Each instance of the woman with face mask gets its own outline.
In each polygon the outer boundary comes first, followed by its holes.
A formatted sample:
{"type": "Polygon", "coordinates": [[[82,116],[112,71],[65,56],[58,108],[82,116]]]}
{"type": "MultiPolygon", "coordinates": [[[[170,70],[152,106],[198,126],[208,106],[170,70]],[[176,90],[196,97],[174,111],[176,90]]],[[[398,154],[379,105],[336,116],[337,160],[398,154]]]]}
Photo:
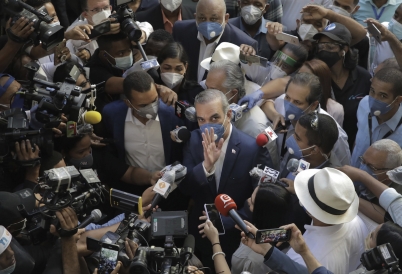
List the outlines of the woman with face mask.
{"type": "Polygon", "coordinates": [[[77,170],[84,169],[93,168],[93,160],[91,144],[91,139],[90,134],[84,134],[69,138],[64,137],[61,143],[61,152],[65,160],[67,166],[71,165],[75,166],[77,170]]]}
{"type": "Polygon", "coordinates": [[[195,96],[203,90],[203,89],[198,83],[190,81],[186,79],[186,74],[188,66],[188,57],[183,47],[180,43],[174,42],[168,44],[163,48],[158,56],[157,60],[160,65],[159,72],[160,77],[159,81],[155,81],[158,83],[166,86],[171,89],[178,94],[178,99],[187,101],[193,105],[195,96]]]}

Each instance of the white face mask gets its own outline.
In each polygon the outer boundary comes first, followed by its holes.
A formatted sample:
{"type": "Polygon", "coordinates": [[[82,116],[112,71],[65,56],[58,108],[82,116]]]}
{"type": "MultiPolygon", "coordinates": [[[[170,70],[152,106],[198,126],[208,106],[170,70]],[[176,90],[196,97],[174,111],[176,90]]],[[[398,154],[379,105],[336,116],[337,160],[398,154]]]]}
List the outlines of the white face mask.
{"type": "Polygon", "coordinates": [[[182,0],[161,0],[161,2],[162,6],[171,12],[175,11],[182,3],[182,0]]]}
{"type": "Polygon", "coordinates": [[[185,76],[177,73],[166,72],[160,74],[161,78],[165,85],[171,89],[175,88],[175,87],[181,83],[184,77],[185,76]]]}
{"type": "Polygon", "coordinates": [[[390,22],[389,23],[388,28],[400,41],[402,38],[402,24],[397,21],[396,20],[392,18],[390,22]]]}
{"type": "Polygon", "coordinates": [[[59,21],[52,23],[49,24],[47,25],[51,27],[60,26],[60,21],[59,21]]]}
{"type": "Polygon", "coordinates": [[[263,11],[256,7],[252,5],[250,5],[243,7],[241,10],[241,15],[246,24],[250,25],[254,25],[262,16],[263,15],[262,13],[263,11]]]}
{"type": "Polygon", "coordinates": [[[0,269],[0,274],[10,274],[14,272],[16,265],[16,263],[14,263],[14,264],[5,269],[1,270],[0,269]]]}
{"type": "Polygon", "coordinates": [[[115,60],[115,65],[111,64],[108,59],[108,61],[112,66],[118,68],[122,70],[126,70],[132,66],[133,64],[133,55],[131,51],[129,56],[119,57],[113,58],[110,54],[105,51],[109,56],[115,60]]]}
{"type": "Polygon", "coordinates": [[[100,12],[99,12],[92,16],[92,20],[95,25],[97,25],[104,21],[106,19],[111,15],[111,10],[109,9],[107,10],[103,10],[100,12]]]}
{"type": "Polygon", "coordinates": [[[351,17],[351,14],[345,10],[339,7],[334,5],[330,5],[329,8],[330,9],[336,13],[347,17],[351,17]]]}
{"type": "Polygon", "coordinates": [[[318,30],[311,24],[301,24],[299,28],[298,33],[300,37],[303,41],[308,40],[313,40],[313,36],[318,33],[318,30]]]}

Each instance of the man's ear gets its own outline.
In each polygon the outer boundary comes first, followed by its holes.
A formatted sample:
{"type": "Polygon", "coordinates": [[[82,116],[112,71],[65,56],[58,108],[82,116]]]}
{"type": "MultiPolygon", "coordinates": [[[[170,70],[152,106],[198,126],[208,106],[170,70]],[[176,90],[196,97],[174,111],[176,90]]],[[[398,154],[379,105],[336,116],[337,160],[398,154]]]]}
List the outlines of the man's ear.
{"type": "Polygon", "coordinates": [[[264,10],[263,9],[263,14],[265,14],[268,10],[270,5],[268,4],[266,4],[264,10]]]}
{"type": "Polygon", "coordinates": [[[402,96],[397,96],[396,100],[394,101],[397,101],[400,105],[402,102],[402,96]]]}
{"type": "Polygon", "coordinates": [[[125,99],[123,99],[125,103],[128,108],[132,108],[132,107],[128,99],[124,96],[123,98],[125,99]]]}
{"type": "Polygon", "coordinates": [[[225,23],[229,23],[228,22],[230,16],[229,13],[226,13],[225,16],[225,23]]]}
{"type": "Polygon", "coordinates": [[[88,17],[90,17],[87,11],[83,11],[81,15],[82,15],[82,17],[86,18],[88,21],[88,17]]]}
{"type": "Polygon", "coordinates": [[[358,4],[353,11],[351,13],[352,15],[356,13],[360,8],[360,7],[358,4]]]}
{"type": "Polygon", "coordinates": [[[319,104],[319,101],[314,101],[316,102],[313,102],[310,112],[315,110],[319,104]]]}
{"type": "Polygon", "coordinates": [[[297,28],[298,30],[301,24],[301,21],[298,19],[296,19],[297,28]]]}
{"type": "Polygon", "coordinates": [[[196,13],[194,13],[194,19],[196,19],[196,13]]]}

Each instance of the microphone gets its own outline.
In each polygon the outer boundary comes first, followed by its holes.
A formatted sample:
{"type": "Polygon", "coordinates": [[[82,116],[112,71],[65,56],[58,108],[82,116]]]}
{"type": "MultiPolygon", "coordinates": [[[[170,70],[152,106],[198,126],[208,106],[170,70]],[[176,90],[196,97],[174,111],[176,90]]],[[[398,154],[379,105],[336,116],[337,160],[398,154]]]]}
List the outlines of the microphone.
{"type": "Polygon", "coordinates": [[[298,174],[299,172],[309,169],[310,163],[302,159],[299,160],[295,158],[293,158],[289,160],[287,164],[287,170],[290,172],[298,174]]]}
{"type": "Polygon", "coordinates": [[[269,126],[261,133],[256,137],[256,142],[258,146],[263,147],[278,138],[278,137],[275,131],[269,126]]]}
{"type": "Polygon", "coordinates": [[[248,104],[249,103],[246,103],[240,106],[240,105],[233,103],[229,105],[229,107],[232,111],[232,121],[237,121],[242,118],[243,111],[247,108],[248,104]]]}
{"type": "Polygon", "coordinates": [[[84,228],[89,224],[93,222],[97,222],[101,219],[102,215],[102,212],[98,209],[94,209],[91,213],[91,215],[89,216],[82,222],[78,225],[78,229],[83,228],[84,228]]]}
{"type": "Polygon", "coordinates": [[[230,216],[239,227],[245,234],[248,238],[255,239],[255,236],[248,230],[246,225],[242,219],[238,214],[236,210],[237,210],[237,206],[233,199],[227,195],[225,194],[219,194],[215,199],[215,205],[217,209],[222,215],[226,216],[230,216]]]}
{"type": "Polygon", "coordinates": [[[176,101],[175,106],[175,115],[180,118],[183,119],[187,118],[186,119],[192,122],[197,122],[195,108],[187,101],[183,100],[181,101],[176,101]]]}
{"type": "Polygon", "coordinates": [[[89,124],[93,125],[98,123],[101,122],[102,118],[101,114],[99,112],[95,111],[86,111],[88,112],[84,112],[84,114],[82,116],[83,122],[89,124]]]}
{"type": "Polygon", "coordinates": [[[188,127],[183,126],[178,128],[177,128],[174,130],[173,131],[174,137],[175,135],[176,142],[180,143],[185,142],[189,140],[191,136],[191,132],[186,128],[188,127]]]}
{"type": "Polygon", "coordinates": [[[195,247],[195,239],[193,235],[190,234],[185,238],[182,250],[180,255],[182,262],[183,265],[191,259],[193,255],[195,247]]]}

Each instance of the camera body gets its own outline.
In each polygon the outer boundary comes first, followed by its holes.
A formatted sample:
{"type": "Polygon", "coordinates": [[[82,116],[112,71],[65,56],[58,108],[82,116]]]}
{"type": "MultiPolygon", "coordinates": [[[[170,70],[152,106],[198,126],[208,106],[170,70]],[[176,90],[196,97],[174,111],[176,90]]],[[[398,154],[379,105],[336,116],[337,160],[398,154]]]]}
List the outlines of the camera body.
{"type": "Polygon", "coordinates": [[[109,18],[115,18],[120,24],[121,31],[123,31],[128,37],[131,41],[139,41],[142,35],[142,32],[138,26],[135,21],[135,15],[133,11],[127,7],[127,3],[131,2],[131,0],[124,0],[122,1],[117,1],[117,9],[116,13],[112,14],[109,18]]]}

